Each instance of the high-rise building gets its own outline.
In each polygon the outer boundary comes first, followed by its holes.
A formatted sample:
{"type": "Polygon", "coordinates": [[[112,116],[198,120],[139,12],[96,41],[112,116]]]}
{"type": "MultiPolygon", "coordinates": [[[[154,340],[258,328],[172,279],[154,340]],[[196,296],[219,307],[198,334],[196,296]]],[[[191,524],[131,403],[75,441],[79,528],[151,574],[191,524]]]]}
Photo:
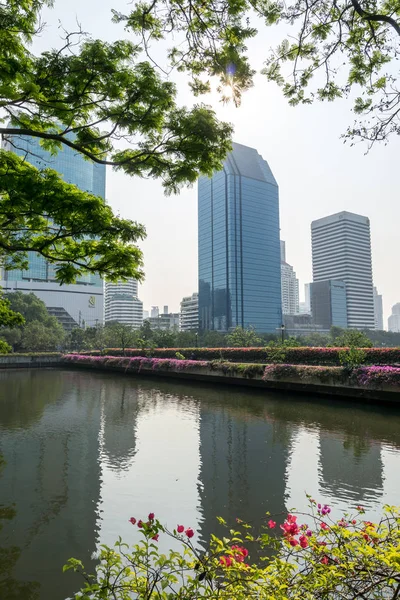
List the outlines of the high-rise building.
{"type": "Polygon", "coordinates": [[[199,329],[226,331],[236,326],[246,327],[253,326],[258,332],[275,332],[282,324],[279,228],[279,199],[278,186],[268,164],[254,149],[235,143],[232,151],[226,159],[222,170],[215,173],[211,178],[200,177],[198,188],[199,272],[199,329]]]}
{"type": "Polygon", "coordinates": [[[134,328],[139,328],[143,322],[143,303],[138,297],[138,282],[133,278],[128,280],[115,283],[109,282],[105,282],[105,323],[117,322],[132,326],[134,328]]]}
{"type": "Polygon", "coordinates": [[[389,317],[388,322],[388,330],[392,332],[400,332],[400,303],[396,303],[392,308],[392,313],[389,317]]]}
{"type": "Polygon", "coordinates": [[[310,313],[311,311],[311,296],[310,289],[311,283],[308,283],[304,285],[305,299],[305,311],[306,313],[310,313]]]}
{"type": "Polygon", "coordinates": [[[169,310],[168,312],[168,305],[164,305],[163,310],[163,314],[168,314],[169,310]]]}
{"type": "MultiPolygon", "coordinates": [[[[29,265],[26,270],[2,270],[0,285],[5,292],[20,291],[26,293],[32,292],[45,303],[50,313],[57,317],[65,329],[69,330],[75,327],[93,326],[103,322],[103,282],[99,275],[87,274],[79,278],[75,284],[61,285],[56,281],[55,276],[57,266],[48,262],[45,258],[34,252],[28,252],[29,265]]],[[[3,146],[6,150],[15,152],[18,156],[23,156],[34,166],[39,169],[51,168],[57,171],[67,183],[74,184],[83,190],[105,198],[105,165],[99,165],[84,159],[82,155],[68,147],[63,147],[55,157],[41,147],[38,139],[32,137],[12,135],[3,140],[3,146]]]]}
{"type": "Polygon", "coordinates": [[[198,293],[194,293],[190,296],[184,297],[181,302],[180,307],[181,307],[180,314],[180,331],[198,331],[198,293]]]}
{"type": "Polygon", "coordinates": [[[157,306],[152,306],[151,308],[150,317],[153,318],[157,318],[159,315],[159,307],[157,306]]]}
{"type": "Polygon", "coordinates": [[[286,262],[286,250],[285,241],[280,240],[281,250],[281,284],[282,306],[282,312],[287,315],[292,314],[299,314],[299,283],[294,270],[292,266],[286,262]]]}
{"type": "Polygon", "coordinates": [[[381,331],[384,329],[383,322],[383,304],[382,295],[378,293],[378,291],[376,287],[373,288],[374,296],[374,311],[375,325],[375,329],[381,331]]]}
{"type": "Polygon", "coordinates": [[[175,330],[175,331],[179,329],[180,319],[180,313],[163,313],[155,317],[151,317],[147,319],[149,322],[152,329],[164,330],[175,330]]]}
{"type": "Polygon", "coordinates": [[[311,225],[312,244],[313,281],[317,282],[329,280],[342,281],[346,284],[347,309],[347,324],[349,328],[368,329],[374,329],[374,307],[370,231],[370,220],[366,217],[345,211],[313,221],[311,225]]]}
{"type": "Polygon", "coordinates": [[[311,311],[314,324],[319,326],[324,330],[328,330],[333,326],[347,328],[347,310],[346,287],[344,281],[328,280],[326,281],[313,282],[311,285],[311,311]]]}

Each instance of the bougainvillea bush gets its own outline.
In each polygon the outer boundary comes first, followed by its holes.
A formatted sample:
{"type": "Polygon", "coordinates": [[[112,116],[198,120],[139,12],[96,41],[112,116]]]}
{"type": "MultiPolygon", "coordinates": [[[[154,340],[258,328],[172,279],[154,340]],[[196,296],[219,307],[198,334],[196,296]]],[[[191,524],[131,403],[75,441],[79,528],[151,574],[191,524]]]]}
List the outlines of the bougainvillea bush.
{"type": "MultiPolygon", "coordinates": [[[[253,348],[172,348],[166,349],[160,348],[149,351],[152,357],[175,359],[177,351],[187,359],[211,361],[219,360],[243,363],[247,362],[264,364],[276,362],[277,348],[253,348]]],[[[288,347],[282,348],[283,356],[281,362],[294,364],[340,366],[340,353],[344,348],[289,347],[288,347]]],[[[363,350],[365,354],[365,364],[376,365],[389,365],[400,364],[400,348],[367,348],[363,350]]],[[[122,349],[108,348],[101,353],[94,351],[86,353],[90,355],[123,356],[122,349]]],[[[143,356],[143,349],[125,349],[125,356],[138,357],[143,356]]]]}
{"type": "Polygon", "coordinates": [[[227,529],[223,539],[212,536],[207,550],[200,550],[196,542],[196,531],[184,524],[179,524],[171,531],[162,525],[152,512],[142,520],[131,517],[129,522],[141,532],[141,540],[131,548],[120,540],[113,547],[101,546],[97,571],[94,575],[86,574],[83,564],[78,560],[72,558],[64,568],[81,572],[85,580],[82,590],[75,595],[75,600],[198,600],[202,599],[223,600],[316,600],[397,599],[400,593],[400,514],[397,508],[386,506],[379,522],[373,523],[365,519],[363,507],[358,507],[354,514],[345,514],[338,520],[331,519],[331,508],[310,498],[310,510],[308,514],[288,513],[284,518],[267,516],[259,534],[255,534],[250,526],[237,519],[234,529],[227,529]],[[162,553],[158,546],[162,536],[180,542],[180,549],[162,553]]]}
{"type": "Polygon", "coordinates": [[[135,357],[91,356],[87,355],[70,354],[63,357],[63,362],[76,365],[88,366],[101,369],[108,368],[115,368],[129,372],[139,373],[143,371],[178,372],[211,371],[232,377],[239,376],[247,378],[261,377],[265,382],[274,381],[296,380],[298,382],[313,384],[319,383],[329,385],[341,384],[345,386],[350,386],[379,388],[385,386],[400,386],[400,367],[380,366],[368,366],[356,368],[349,372],[349,368],[343,367],[315,366],[284,364],[273,364],[265,366],[260,364],[244,363],[233,363],[221,361],[208,361],[135,357]]]}

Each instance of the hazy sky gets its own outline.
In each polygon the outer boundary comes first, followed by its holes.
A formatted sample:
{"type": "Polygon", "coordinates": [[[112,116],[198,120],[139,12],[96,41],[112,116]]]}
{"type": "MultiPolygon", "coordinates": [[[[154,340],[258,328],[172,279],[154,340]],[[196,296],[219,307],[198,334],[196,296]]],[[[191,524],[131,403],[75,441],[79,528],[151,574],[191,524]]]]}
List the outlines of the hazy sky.
{"type": "MultiPolygon", "coordinates": [[[[374,284],[383,295],[385,327],[392,305],[400,300],[399,237],[400,209],[399,175],[400,163],[400,139],[391,138],[388,145],[377,145],[365,156],[366,146],[360,144],[353,147],[343,144],[340,136],[352,122],[351,103],[346,100],[293,108],[289,107],[279,88],[258,74],[253,89],[244,94],[241,108],[221,105],[214,94],[204,99],[215,108],[220,119],[233,123],[235,128],[234,141],[256,148],[268,162],[280,187],[280,210],[281,238],[286,241],[287,261],[294,266],[300,282],[300,297],[304,295],[304,283],[311,281],[311,248],[310,225],[312,220],[343,210],[359,213],[370,218],[371,226],[374,284]]],[[[109,170],[107,176],[107,200],[121,216],[139,221],[146,226],[148,236],[142,247],[145,257],[146,282],[139,287],[145,310],[152,305],[169,305],[170,310],[177,311],[182,297],[197,290],[197,186],[182,191],[180,195],[166,198],[159,182],[132,178],[109,170]]],[[[110,23],[111,7],[127,13],[131,4],[120,0],[56,0],[54,9],[46,14],[47,25],[38,48],[58,44],[58,20],[69,29],[74,28],[77,19],[92,36],[110,40],[130,37],[121,27],[110,23]]],[[[249,44],[249,52],[255,68],[260,69],[270,47],[275,45],[286,30],[271,28],[249,44]]],[[[179,79],[179,101],[185,105],[193,102],[182,75],[179,79]]]]}

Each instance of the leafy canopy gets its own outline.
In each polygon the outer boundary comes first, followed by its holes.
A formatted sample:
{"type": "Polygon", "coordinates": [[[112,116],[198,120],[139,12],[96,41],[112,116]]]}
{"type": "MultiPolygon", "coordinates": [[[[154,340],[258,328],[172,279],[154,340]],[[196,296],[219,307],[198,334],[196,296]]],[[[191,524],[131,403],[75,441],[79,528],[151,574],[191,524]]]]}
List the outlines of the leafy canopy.
{"type": "Polygon", "coordinates": [[[144,228],[136,223],[116,217],[103,200],[64,182],[53,170],[39,171],[29,165],[29,155],[18,158],[11,151],[23,147],[20,136],[38,138],[42,147],[54,155],[67,147],[93,162],[110,166],[133,176],[162,179],[166,193],[177,192],[182,185],[194,183],[199,174],[210,174],[219,167],[230,148],[231,125],[217,121],[214,112],[200,103],[189,110],[176,104],[176,89],[142,54],[142,47],[124,39],[109,43],[86,36],[80,31],[65,34],[61,47],[35,55],[29,45],[42,31],[41,15],[43,7],[52,3],[45,0],[6,0],[0,7],[0,130],[7,148],[0,153],[0,256],[9,268],[26,265],[27,251],[33,250],[57,265],[56,277],[62,283],[72,282],[82,273],[96,272],[112,280],[129,277],[142,278],[142,252],[135,244],[145,236],[144,228]]]}
{"type": "Polygon", "coordinates": [[[280,23],[287,36],[274,51],[266,49],[264,74],[283,88],[283,93],[291,105],[322,100],[331,101],[350,94],[354,99],[355,123],[349,127],[345,136],[350,139],[365,139],[370,146],[376,141],[387,140],[391,133],[400,134],[400,95],[398,62],[400,47],[400,6],[398,0],[280,0],[175,0],[152,0],[151,2],[137,1],[129,15],[114,13],[115,20],[125,22],[127,29],[141,36],[148,53],[152,43],[174,32],[178,41],[169,51],[170,66],[189,72],[192,78],[191,87],[195,93],[200,94],[210,89],[210,76],[219,76],[221,94],[225,100],[230,96],[239,104],[242,91],[251,87],[254,73],[248,60],[246,43],[261,30],[265,35],[265,27],[280,23]]]}

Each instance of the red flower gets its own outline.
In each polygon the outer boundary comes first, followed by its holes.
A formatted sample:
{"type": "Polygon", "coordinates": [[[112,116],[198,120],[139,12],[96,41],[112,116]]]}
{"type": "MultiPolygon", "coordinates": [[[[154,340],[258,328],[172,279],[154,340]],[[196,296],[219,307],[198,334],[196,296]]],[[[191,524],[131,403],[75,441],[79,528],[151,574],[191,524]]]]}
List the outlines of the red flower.
{"type": "Polygon", "coordinates": [[[151,539],[157,541],[158,541],[159,537],[159,534],[154,535],[151,539]]]}
{"type": "Polygon", "coordinates": [[[149,513],[148,517],[149,521],[153,521],[155,516],[156,515],[152,512],[150,513],[149,513]]]}
{"type": "Polygon", "coordinates": [[[299,543],[297,539],[293,538],[292,537],[289,541],[290,545],[293,546],[293,547],[298,545],[299,543]]]}
{"type": "Polygon", "coordinates": [[[233,561],[232,557],[228,556],[221,556],[219,561],[222,566],[226,566],[227,567],[231,566],[233,561]]]}
{"type": "Polygon", "coordinates": [[[323,564],[327,565],[329,562],[329,560],[327,556],[325,555],[321,560],[320,562],[323,564]]]}
{"type": "Polygon", "coordinates": [[[322,522],[321,525],[321,529],[324,530],[328,530],[329,528],[329,526],[324,522],[322,522]]]}
{"type": "Polygon", "coordinates": [[[136,523],[136,519],[133,517],[132,516],[129,520],[129,522],[133,525],[137,524],[136,523]]]}
{"type": "Polygon", "coordinates": [[[185,532],[188,538],[192,538],[194,536],[194,532],[192,528],[187,528],[185,532]]]}
{"type": "Polygon", "coordinates": [[[304,548],[308,547],[308,540],[306,536],[302,535],[299,539],[300,545],[303,549],[304,548]]]}
{"type": "Polygon", "coordinates": [[[276,524],[276,522],[271,519],[268,521],[268,525],[270,529],[271,529],[275,528],[276,524]]]}
{"type": "Polygon", "coordinates": [[[358,522],[355,520],[356,519],[352,520],[352,524],[354,525],[358,522]]]}
{"type": "Polygon", "coordinates": [[[137,522],[137,526],[140,528],[144,527],[143,526],[143,524],[142,520],[140,520],[137,522]]]}
{"type": "Polygon", "coordinates": [[[178,525],[177,528],[177,532],[179,533],[183,533],[184,531],[184,526],[182,525],[178,525]]]}

